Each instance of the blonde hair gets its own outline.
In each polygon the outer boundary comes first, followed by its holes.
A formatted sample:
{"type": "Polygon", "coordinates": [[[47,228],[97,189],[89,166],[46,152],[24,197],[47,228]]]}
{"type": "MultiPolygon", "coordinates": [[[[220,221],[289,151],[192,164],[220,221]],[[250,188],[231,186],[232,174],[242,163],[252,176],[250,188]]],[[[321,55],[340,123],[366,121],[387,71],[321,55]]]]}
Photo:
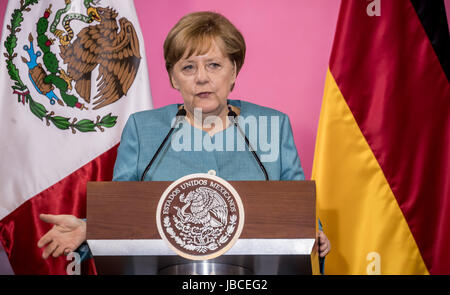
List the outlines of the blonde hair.
{"type": "Polygon", "coordinates": [[[187,15],[180,19],[168,34],[164,43],[164,56],[167,70],[170,77],[174,65],[188,52],[187,57],[191,56],[195,53],[200,54],[204,54],[208,51],[215,40],[219,39],[222,52],[236,65],[236,75],[238,74],[244,63],[246,48],[245,41],[242,35],[239,31],[230,21],[220,14],[207,11],[202,12],[195,12],[187,15]]]}

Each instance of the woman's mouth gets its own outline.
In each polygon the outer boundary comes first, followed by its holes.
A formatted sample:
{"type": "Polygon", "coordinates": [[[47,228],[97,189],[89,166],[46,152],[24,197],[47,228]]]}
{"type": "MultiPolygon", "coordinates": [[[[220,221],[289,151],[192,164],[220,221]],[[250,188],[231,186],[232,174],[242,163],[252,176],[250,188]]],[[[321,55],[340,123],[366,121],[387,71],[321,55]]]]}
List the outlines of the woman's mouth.
{"type": "Polygon", "coordinates": [[[199,92],[201,93],[197,93],[196,96],[198,96],[200,98],[209,98],[212,93],[213,92],[199,92]]]}

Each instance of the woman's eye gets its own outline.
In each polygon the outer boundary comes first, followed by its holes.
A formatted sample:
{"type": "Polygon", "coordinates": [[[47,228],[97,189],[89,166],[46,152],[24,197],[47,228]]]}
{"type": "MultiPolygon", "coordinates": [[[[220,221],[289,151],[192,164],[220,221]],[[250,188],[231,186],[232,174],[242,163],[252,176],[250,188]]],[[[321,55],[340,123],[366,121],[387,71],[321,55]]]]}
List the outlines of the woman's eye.
{"type": "Polygon", "coordinates": [[[221,67],[221,65],[217,63],[211,63],[210,62],[209,67],[213,69],[217,69],[221,67]]]}
{"type": "Polygon", "coordinates": [[[186,65],[182,67],[181,70],[184,74],[191,75],[195,73],[196,69],[194,65],[186,65]]]}

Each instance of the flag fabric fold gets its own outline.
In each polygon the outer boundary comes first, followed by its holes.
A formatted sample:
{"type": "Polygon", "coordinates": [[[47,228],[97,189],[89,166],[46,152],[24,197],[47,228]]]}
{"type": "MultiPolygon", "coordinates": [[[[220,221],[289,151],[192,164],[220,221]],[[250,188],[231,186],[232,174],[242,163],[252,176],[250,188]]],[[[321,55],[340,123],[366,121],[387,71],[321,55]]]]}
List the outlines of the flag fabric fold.
{"type": "Polygon", "coordinates": [[[317,137],[312,177],[317,183],[318,212],[334,250],[328,255],[325,273],[340,274],[450,274],[450,256],[446,250],[450,245],[450,239],[446,232],[450,224],[450,152],[450,88],[448,76],[449,36],[443,1],[342,1],[326,81],[317,137]],[[378,13],[369,13],[368,5],[377,6],[378,13]]]}
{"type": "MultiPolygon", "coordinates": [[[[104,181],[111,180],[118,145],[123,126],[131,113],[152,108],[144,44],[133,1],[91,0],[53,1],[49,0],[24,0],[20,1],[9,1],[5,15],[0,48],[0,78],[1,88],[0,115],[2,122],[0,130],[0,238],[15,274],[65,274],[69,263],[66,257],[41,259],[42,249],[37,248],[37,240],[52,227],[39,220],[39,213],[62,214],[72,214],[81,218],[86,217],[86,182],[91,181],[104,181]]],[[[91,260],[90,273],[96,273],[91,260]]]]}

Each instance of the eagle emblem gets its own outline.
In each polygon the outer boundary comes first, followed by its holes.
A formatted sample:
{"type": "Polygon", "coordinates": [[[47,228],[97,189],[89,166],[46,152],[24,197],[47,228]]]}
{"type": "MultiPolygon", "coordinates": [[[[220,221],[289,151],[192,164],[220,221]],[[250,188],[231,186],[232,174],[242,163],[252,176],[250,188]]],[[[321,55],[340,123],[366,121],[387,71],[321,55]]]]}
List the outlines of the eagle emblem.
{"type": "Polygon", "coordinates": [[[60,55],[67,66],[67,72],[69,79],[74,80],[76,92],[89,104],[91,101],[91,73],[97,66],[99,73],[96,81],[100,80],[98,84],[98,93],[94,98],[94,110],[112,103],[126,95],[134,80],[139,67],[141,56],[139,50],[139,41],[135,30],[131,22],[124,18],[120,18],[118,24],[116,19],[118,15],[112,8],[104,8],[98,7],[95,14],[98,24],[89,26],[82,29],[75,40],[67,45],[60,45],[60,55]]]}
{"type": "Polygon", "coordinates": [[[243,227],[244,219],[244,210],[239,196],[229,183],[216,176],[205,174],[192,174],[175,181],[163,194],[158,205],[157,214],[157,223],[160,234],[179,255],[191,259],[211,259],[222,254],[230,248],[238,238],[243,227]]]}
{"type": "Polygon", "coordinates": [[[14,83],[12,87],[13,93],[17,95],[19,103],[28,104],[31,112],[49,126],[52,124],[61,130],[72,130],[72,133],[102,131],[115,125],[118,118],[110,113],[99,115],[94,118],[79,119],[79,116],[89,115],[117,101],[127,95],[137,75],[141,59],[139,40],[133,24],[125,17],[120,17],[118,12],[110,7],[102,7],[100,0],[81,0],[85,8],[75,14],[72,4],[78,0],[64,0],[54,1],[42,12],[35,25],[35,30],[19,33],[25,17],[40,0],[21,0],[20,5],[11,16],[11,21],[7,28],[10,32],[4,44],[6,50],[5,54],[8,73],[14,83]],[[19,54],[29,73],[25,75],[15,62],[19,54]],[[66,115],[71,109],[72,118],[66,115]],[[19,34],[26,37],[20,39],[19,34]],[[15,49],[23,48],[22,52],[15,49]]]}
{"type": "Polygon", "coordinates": [[[177,211],[177,215],[180,219],[180,222],[184,224],[188,222],[202,226],[200,231],[196,232],[192,232],[196,245],[208,245],[212,240],[214,231],[227,225],[228,212],[226,203],[220,195],[215,191],[206,187],[199,187],[193,191],[189,192],[187,196],[181,195],[180,197],[180,201],[186,204],[181,209],[178,207],[174,207],[177,211]],[[190,213],[186,212],[186,209],[190,209],[190,213]]]}

